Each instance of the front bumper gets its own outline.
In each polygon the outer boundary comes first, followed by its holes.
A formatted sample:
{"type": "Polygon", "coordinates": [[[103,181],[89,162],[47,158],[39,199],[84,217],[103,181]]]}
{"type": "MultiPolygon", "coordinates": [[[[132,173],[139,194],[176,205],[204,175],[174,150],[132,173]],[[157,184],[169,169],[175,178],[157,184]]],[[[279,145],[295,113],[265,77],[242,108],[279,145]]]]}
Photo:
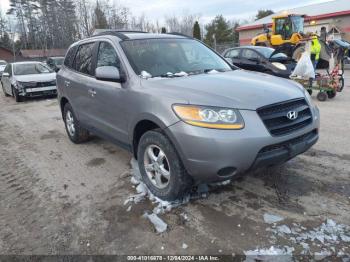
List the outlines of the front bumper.
{"type": "Polygon", "coordinates": [[[316,108],[312,108],[313,120],[311,124],[291,134],[280,136],[271,136],[256,111],[242,110],[240,111],[245,121],[245,128],[240,130],[223,130],[203,128],[189,125],[181,121],[169,127],[165,130],[176,148],[188,173],[193,177],[196,182],[212,182],[226,180],[249,170],[266,166],[276,165],[284,162],[306,151],[318,140],[319,118],[319,113],[316,108]]]}
{"type": "Polygon", "coordinates": [[[26,97],[35,97],[44,96],[57,95],[57,87],[55,86],[46,86],[48,87],[43,87],[27,88],[23,88],[19,94],[20,95],[26,97]]]}

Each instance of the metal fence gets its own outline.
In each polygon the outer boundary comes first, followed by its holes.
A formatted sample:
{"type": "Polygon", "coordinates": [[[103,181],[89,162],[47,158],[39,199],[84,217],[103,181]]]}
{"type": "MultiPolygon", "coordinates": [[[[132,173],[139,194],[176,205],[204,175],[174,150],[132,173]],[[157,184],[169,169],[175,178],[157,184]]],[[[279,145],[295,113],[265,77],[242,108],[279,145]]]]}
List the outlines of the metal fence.
{"type": "Polygon", "coordinates": [[[238,47],[239,45],[239,43],[235,43],[230,42],[226,43],[217,43],[215,48],[215,45],[214,48],[217,52],[221,54],[221,53],[227,49],[235,47],[238,47]]]}

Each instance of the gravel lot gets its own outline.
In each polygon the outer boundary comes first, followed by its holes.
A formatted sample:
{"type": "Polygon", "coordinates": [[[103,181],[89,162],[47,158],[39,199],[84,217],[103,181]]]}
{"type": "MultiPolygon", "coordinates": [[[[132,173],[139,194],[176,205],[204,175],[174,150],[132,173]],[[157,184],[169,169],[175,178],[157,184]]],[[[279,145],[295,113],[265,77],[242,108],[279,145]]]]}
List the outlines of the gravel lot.
{"type": "Polygon", "coordinates": [[[82,145],[73,145],[66,135],[56,99],[38,99],[16,104],[13,98],[6,97],[1,93],[0,104],[0,254],[204,254],[239,254],[260,248],[272,250],[283,249],[294,254],[321,255],[350,253],[349,221],[350,207],[350,102],[350,72],[347,72],[347,86],[335,99],[320,103],[314,98],[321,111],[321,136],[319,142],[309,151],[278,168],[251,173],[238,181],[215,190],[205,199],[193,200],[160,216],[168,225],[168,231],[158,235],[149,221],[141,216],[146,212],[153,209],[154,205],[148,199],[132,206],[130,212],[124,204],[129,195],[135,194],[135,189],[130,182],[131,174],[130,165],[131,155],[114,145],[97,137],[82,145]],[[285,219],[274,224],[264,222],[264,214],[275,214],[285,219]],[[322,223],[332,227],[333,233],[322,231],[322,223]]]}

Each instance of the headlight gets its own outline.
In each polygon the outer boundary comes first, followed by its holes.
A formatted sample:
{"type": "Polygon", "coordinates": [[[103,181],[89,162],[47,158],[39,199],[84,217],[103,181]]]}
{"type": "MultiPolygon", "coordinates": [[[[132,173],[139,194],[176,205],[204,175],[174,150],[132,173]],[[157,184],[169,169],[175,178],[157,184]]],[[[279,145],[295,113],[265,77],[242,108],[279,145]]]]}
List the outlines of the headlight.
{"type": "Polygon", "coordinates": [[[16,80],[15,85],[19,91],[23,90],[24,86],[23,83],[22,83],[18,81],[17,82],[16,80]]]}
{"type": "Polygon", "coordinates": [[[177,104],[172,107],[177,116],[182,120],[187,123],[192,125],[197,126],[208,128],[221,129],[242,129],[244,126],[244,122],[242,117],[237,109],[226,108],[214,107],[201,106],[191,105],[181,105],[177,104]]]}
{"type": "Polygon", "coordinates": [[[277,68],[284,71],[285,70],[287,70],[287,68],[284,64],[277,62],[272,62],[272,66],[273,65],[277,68]]]}

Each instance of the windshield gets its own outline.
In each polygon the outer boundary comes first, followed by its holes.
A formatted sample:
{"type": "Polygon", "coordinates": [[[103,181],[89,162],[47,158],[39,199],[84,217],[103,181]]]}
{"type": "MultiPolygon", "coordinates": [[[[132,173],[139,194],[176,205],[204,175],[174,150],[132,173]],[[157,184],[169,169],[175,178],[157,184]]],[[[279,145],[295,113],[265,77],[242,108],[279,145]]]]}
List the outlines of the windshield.
{"type": "Polygon", "coordinates": [[[7,63],[3,61],[0,61],[0,66],[7,65],[7,63]]]}
{"type": "MultiPolygon", "coordinates": [[[[275,49],[267,47],[265,48],[260,48],[256,50],[261,54],[267,59],[269,59],[274,51],[275,51],[275,49]]],[[[283,53],[277,53],[272,56],[274,58],[287,58],[287,55],[283,53]]]]}
{"type": "Polygon", "coordinates": [[[41,63],[26,63],[24,64],[14,64],[14,74],[17,75],[22,75],[39,74],[52,73],[53,71],[41,63]]]}
{"type": "Polygon", "coordinates": [[[190,39],[142,39],[140,40],[128,40],[121,43],[122,47],[128,58],[136,74],[141,75],[146,75],[149,77],[168,77],[183,76],[189,74],[208,73],[217,71],[218,72],[222,72],[232,70],[230,66],[219,56],[200,42],[190,39]]]}
{"type": "Polygon", "coordinates": [[[295,32],[300,33],[304,31],[304,18],[300,16],[292,16],[291,19],[292,24],[293,28],[293,32],[295,32]]]}

